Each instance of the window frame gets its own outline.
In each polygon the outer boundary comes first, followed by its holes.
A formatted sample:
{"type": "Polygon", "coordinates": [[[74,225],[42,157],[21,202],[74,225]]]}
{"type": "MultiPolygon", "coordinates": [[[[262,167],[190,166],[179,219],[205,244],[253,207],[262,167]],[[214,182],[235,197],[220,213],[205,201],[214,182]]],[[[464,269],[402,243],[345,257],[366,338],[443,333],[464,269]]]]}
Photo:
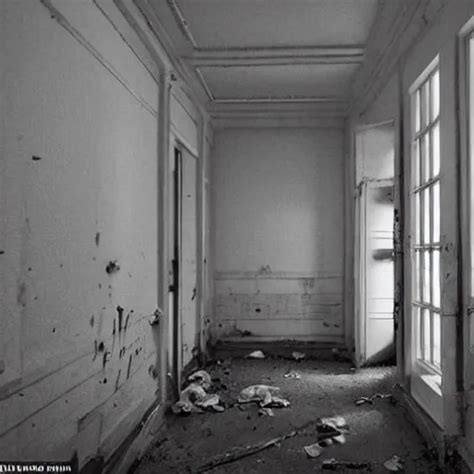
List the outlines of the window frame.
{"type": "Polygon", "coordinates": [[[461,232],[463,259],[462,265],[463,281],[463,304],[465,311],[467,324],[466,329],[469,336],[468,344],[470,352],[474,354],[474,267],[474,220],[472,216],[474,212],[474,66],[471,62],[471,46],[473,50],[472,56],[474,59],[474,16],[463,27],[459,33],[459,108],[460,130],[461,176],[460,175],[461,195],[461,232]]]}
{"type": "Polygon", "coordinates": [[[439,55],[437,55],[419,76],[409,89],[411,112],[410,134],[411,156],[410,202],[412,216],[411,220],[412,292],[410,304],[412,319],[413,364],[418,372],[441,376],[441,289],[440,272],[441,258],[440,225],[440,167],[441,161],[440,138],[440,76],[439,55]],[[434,173],[434,164],[433,142],[438,143],[436,173],[434,173]],[[436,237],[434,230],[435,204],[434,200],[435,192],[437,193],[437,218],[436,237]],[[437,349],[435,354],[435,343],[434,326],[435,317],[437,317],[438,339],[437,349]],[[433,79],[437,74],[437,102],[433,94],[433,79]],[[425,339],[425,324],[429,320],[429,344],[425,339]],[[434,272],[434,257],[437,253],[437,273],[434,272]],[[436,287],[437,306],[433,301],[436,287]],[[437,114],[432,112],[436,103],[437,114]],[[438,282],[434,282],[434,273],[438,278],[438,282]],[[436,129],[438,138],[438,142],[435,141],[436,129]],[[425,199],[428,199],[428,206],[425,206],[425,199]],[[430,282],[424,282],[427,275],[430,282]],[[429,294],[429,298],[425,298],[425,292],[429,294]],[[427,223],[429,228],[424,228],[427,223]],[[428,318],[424,317],[428,312],[428,318]],[[425,264],[428,268],[427,274],[425,264]]]}

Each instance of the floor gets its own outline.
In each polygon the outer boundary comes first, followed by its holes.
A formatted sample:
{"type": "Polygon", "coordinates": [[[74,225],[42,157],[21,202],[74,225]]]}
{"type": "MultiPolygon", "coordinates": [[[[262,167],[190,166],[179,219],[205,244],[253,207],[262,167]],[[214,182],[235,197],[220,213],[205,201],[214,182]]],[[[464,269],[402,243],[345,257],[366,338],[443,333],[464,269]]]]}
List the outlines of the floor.
{"type": "Polygon", "coordinates": [[[355,400],[362,396],[370,396],[378,393],[391,394],[394,386],[393,369],[385,367],[355,370],[347,363],[334,361],[269,359],[257,360],[240,358],[224,360],[219,366],[215,364],[207,368],[213,379],[214,389],[229,406],[234,403],[241,389],[253,384],[266,384],[280,387],[280,395],[291,402],[289,408],[274,408],[274,417],[259,415],[257,404],[229,407],[222,413],[208,412],[186,416],[168,415],[166,421],[167,426],[138,467],[136,472],[142,474],[200,472],[199,467],[217,455],[227,453],[233,448],[264,442],[299,429],[297,435],[265,450],[242,459],[212,469],[212,473],[293,473],[322,472],[322,461],[332,458],[345,461],[371,462],[370,468],[356,469],[338,468],[335,472],[389,472],[384,466],[385,461],[397,454],[402,460],[407,473],[423,473],[432,474],[440,471],[434,458],[411,423],[403,407],[394,399],[375,399],[372,404],[355,405],[355,400]],[[334,415],[344,416],[349,428],[345,444],[326,447],[319,458],[309,458],[302,448],[315,442],[317,418],[334,415]],[[300,379],[283,377],[291,370],[300,375],[300,379]]]}

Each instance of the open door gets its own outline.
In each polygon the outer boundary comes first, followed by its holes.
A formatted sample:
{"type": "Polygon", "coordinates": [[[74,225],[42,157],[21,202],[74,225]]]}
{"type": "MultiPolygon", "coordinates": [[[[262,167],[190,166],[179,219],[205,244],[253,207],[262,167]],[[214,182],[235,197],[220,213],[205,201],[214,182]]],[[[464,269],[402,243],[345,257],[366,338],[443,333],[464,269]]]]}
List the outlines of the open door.
{"type": "Polygon", "coordinates": [[[175,396],[179,393],[179,389],[182,371],[193,358],[193,350],[197,343],[198,332],[196,291],[197,273],[197,159],[183,147],[178,144],[172,148],[170,191],[170,235],[169,235],[171,263],[169,283],[169,307],[172,320],[169,326],[169,357],[175,389],[175,396]]]}
{"type": "Polygon", "coordinates": [[[196,293],[197,289],[197,159],[186,150],[181,152],[182,162],[182,182],[181,205],[181,293],[180,297],[181,327],[181,357],[182,369],[193,359],[193,349],[199,345],[197,339],[199,330],[196,293]]]}
{"type": "Polygon", "coordinates": [[[355,181],[356,185],[355,202],[354,292],[355,296],[355,362],[357,366],[385,362],[395,362],[394,282],[395,278],[394,251],[394,169],[395,129],[393,121],[358,127],[355,137],[356,157],[355,181]]]}
{"type": "Polygon", "coordinates": [[[393,245],[393,222],[394,216],[393,193],[393,179],[384,180],[365,180],[360,183],[356,200],[358,231],[356,259],[357,277],[357,295],[356,299],[358,320],[356,330],[356,361],[358,366],[366,364],[388,361],[394,358],[394,270],[393,245]]]}

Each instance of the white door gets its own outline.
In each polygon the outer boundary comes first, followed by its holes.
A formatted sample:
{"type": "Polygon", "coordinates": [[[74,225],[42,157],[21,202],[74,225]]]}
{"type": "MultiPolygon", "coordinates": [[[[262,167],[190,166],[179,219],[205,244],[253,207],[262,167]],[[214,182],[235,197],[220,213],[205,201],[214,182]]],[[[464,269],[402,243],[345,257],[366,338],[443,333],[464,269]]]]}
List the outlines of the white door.
{"type": "Polygon", "coordinates": [[[394,212],[393,197],[393,180],[365,180],[360,184],[357,202],[358,240],[357,244],[358,248],[356,259],[356,282],[357,286],[356,299],[357,328],[356,347],[356,359],[357,365],[380,362],[390,359],[395,355],[394,340],[394,278],[393,233],[394,212]]]}
{"type": "Polygon", "coordinates": [[[181,265],[180,272],[181,278],[180,307],[181,337],[181,363],[183,368],[190,362],[193,356],[192,350],[198,345],[197,340],[198,335],[196,286],[197,282],[197,171],[197,159],[192,155],[183,149],[182,154],[182,180],[181,203],[181,265]]]}

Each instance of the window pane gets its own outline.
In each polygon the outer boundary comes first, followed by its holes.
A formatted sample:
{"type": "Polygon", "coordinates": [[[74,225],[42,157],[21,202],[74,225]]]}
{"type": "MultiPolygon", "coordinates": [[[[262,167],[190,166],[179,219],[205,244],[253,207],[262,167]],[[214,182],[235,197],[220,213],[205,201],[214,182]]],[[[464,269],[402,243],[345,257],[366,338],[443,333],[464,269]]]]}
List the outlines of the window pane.
{"type": "Polygon", "coordinates": [[[422,276],[423,280],[422,290],[423,292],[422,297],[422,301],[429,304],[431,302],[430,285],[431,287],[430,280],[430,252],[425,250],[422,254],[422,263],[423,269],[422,267],[423,272],[422,276]]]}
{"type": "Polygon", "coordinates": [[[433,128],[431,133],[432,133],[432,177],[434,177],[438,175],[440,171],[440,140],[439,121],[433,128]]]}
{"type": "Polygon", "coordinates": [[[421,287],[420,289],[421,283],[421,277],[420,279],[421,271],[421,252],[416,250],[415,255],[415,270],[414,281],[415,289],[414,293],[415,301],[421,301],[421,287]]]}
{"type": "Polygon", "coordinates": [[[430,90],[429,86],[429,82],[425,82],[422,87],[421,96],[421,105],[422,109],[421,120],[422,120],[421,124],[422,128],[424,128],[428,125],[429,121],[430,90]]]}
{"type": "Polygon", "coordinates": [[[434,307],[440,308],[440,250],[433,250],[433,276],[432,274],[433,281],[433,291],[432,295],[433,299],[432,303],[434,307]]]}
{"type": "Polygon", "coordinates": [[[432,321],[433,327],[433,364],[440,367],[441,360],[441,330],[440,313],[433,313],[433,317],[432,321]]]}
{"type": "Polygon", "coordinates": [[[413,315],[415,323],[416,333],[416,357],[417,359],[421,359],[421,348],[423,344],[422,341],[422,334],[421,327],[422,329],[421,320],[421,311],[419,307],[415,306],[413,306],[413,315]]]}
{"type": "Polygon", "coordinates": [[[418,89],[415,94],[415,109],[414,113],[415,117],[415,133],[418,133],[420,129],[420,116],[421,112],[420,97],[420,93],[418,89]]]}
{"type": "Polygon", "coordinates": [[[430,361],[431,357],[431,332],[430,315],[430,311],[424,309],[422,310],[423,326],[423,337],[422,358],[427,361],[430,361]]]}
{"type": "Polygon", "coordinates": [[[414,194],[415,204],[415,241],[416,245],[421,243],[420,227],[421,218],[420,211],[420,198],[421,194],[422,193],[418,192],[414,194]]]}
{"type": "Polygon", "coordinates": [[[431,83],[431,97],[432,95],[431,120],[433,121],[439,116],[440,108],[440,97],[439,74],[439,70],[432,76],[431,83]]]}
{"type": "Polygon", "coordinates": [[[423,171],[423,183],[429,180],[431,176],[430,155],[430,134],[426,133],[422,138],[422,149],[423,171]]]}
{"type": "Polygon", "coordinates": [[[415,188],[421,184],[420,173],[421,162],[420,157],[420,147],[418,139],[414,144],[413,149],[414,158],[413,177],[413,182],[415,188]]]}
{"type": "Polygon", "coordinates": [[[433,204],[433,242],[438,243],[440,242],[440,185],[439,181],[434,184],[432,188],[433,204]]]}
{"type": "Polygon", "coordinates": [[[422,210],[423,214],[423,243],[427,244],[432,242],[431,241],[430,216],[430,189],[428,188],[422,191],[423,197],[423,206],[422,210]]]}

